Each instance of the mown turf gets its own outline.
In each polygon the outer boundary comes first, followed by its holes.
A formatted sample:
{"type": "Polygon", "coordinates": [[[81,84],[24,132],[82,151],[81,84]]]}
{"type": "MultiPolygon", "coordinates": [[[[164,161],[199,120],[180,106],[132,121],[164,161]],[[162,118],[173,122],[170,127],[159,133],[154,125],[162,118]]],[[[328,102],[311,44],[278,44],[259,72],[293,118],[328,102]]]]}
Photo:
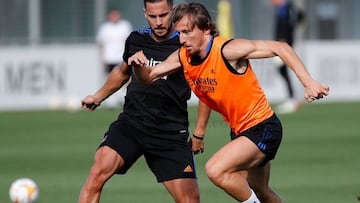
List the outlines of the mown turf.
{"type": "MultiPolygon", "coordinates": [[[[8,189],[12,181],[20,177],[30,177],[38,183],[40,190],[39,203],[68,203],[77,201],[78,194],[90,168],[95,150],[110,122],[116,118],[119,109],[100,109],[94,112],[41,111],[17,112],[0,112],[0,203],[9,203],[8,189]]],[[[271,185],[281,196],[285,203],[322,202],[331,203],[358,203],[357,197],[360,193],[360,103],[328,103],[324,104],[305,105],[298,113],[287,115],[279,115],[284,127],[284,138],[277,157],[272,163],[271,185]]],[[[102,202],[160,203],[173,201],[161,184],[157,184],[155,179],[141,158],[125,176],[114,176],[105,186],[102,198],[102,202]]],[[[220,147],[229,140],[229,130],[219,115],[213,113],[208,126],[207,132],[205,153],[196,157],[197,166],[201,191],[201,198],[203,203],[235,202],[222,191],[211,184],[204,173],[204,166],[208,158],[220,147]]],[[[189,110],[191,123],[195,121],[196,109],[192,106],[189,110]]]]}

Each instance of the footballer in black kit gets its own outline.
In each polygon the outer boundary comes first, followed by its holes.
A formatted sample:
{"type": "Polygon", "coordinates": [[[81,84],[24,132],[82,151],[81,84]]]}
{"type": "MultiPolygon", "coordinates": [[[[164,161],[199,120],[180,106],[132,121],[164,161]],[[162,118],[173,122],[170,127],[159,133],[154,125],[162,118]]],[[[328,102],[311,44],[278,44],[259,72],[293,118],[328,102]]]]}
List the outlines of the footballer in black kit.
{"type": "MultiPolygon", "coordinates": [[[[196,178],[195,168],[192,151],[187,142],[188,136],[188,121],[187,102],[191,95],[190,89],[184,77],[183,71],[179,70],[150,84],[143,84],[137,81],[133,74],[127,89],[123,111],[119,116],[117,120],[111,124],[100,146],[104,145],[109,146],[115,150],[122,156],[125,161],[125,166],[117,172],[123,175],[142,154],[144,156],[149,167],[156,177],[158,182],[179,178],[196,178]]],[[[123,57],[125,61],[138,51],[142,50],[145,55],[149,60],[147,65],[152,66],[162,62],[172,53],[180,47],[178,32],[174,32],[167,41],[159,42],[152,39],[150,27],[145,29],[136,31],[131,33],[126,41],[125,49],[123,57]]],[[[128,71],[132,71],[130,67],[128,71]]]]}
{"type": "MultiPolygon", "coordinates": [[[[132,80],[127,89],[127,93],[125,100],[124,110],[127,115],[147,126],[151,128],[156,128],[160,130],[177,131],[181,131],[188,128],[187,100],[190,98],[191,93],[182,71],[180,70],[157,81],[150,85],[143,84],[139,82],[132,76],[132,80]]],[[[180,47],[178,34],[175,32],[168,41],[162,42],[157,42],[151,38],[151,28],[131,33],[126,42],[123,60],[125,61],[138,51],[142,50],[145,55],[149,60],[147,65],[152,67],[166,59],[169,55],[180,47]]]]}

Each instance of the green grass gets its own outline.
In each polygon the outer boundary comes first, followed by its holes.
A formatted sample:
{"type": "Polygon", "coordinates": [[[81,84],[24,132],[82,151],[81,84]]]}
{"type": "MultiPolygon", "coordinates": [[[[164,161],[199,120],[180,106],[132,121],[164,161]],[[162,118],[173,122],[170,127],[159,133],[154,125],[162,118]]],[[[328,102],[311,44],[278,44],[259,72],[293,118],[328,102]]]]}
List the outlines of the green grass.
{"type": "MultiPolygon", "coordinates": [[[[77,201],[78,194],[90,168],[95,150],[108,126],[117,116],[118,110],[100,109],[92,113],[83,111],[74,112],[58,111],[0,112],[0,203],[9,203],[8,190],[12,181],[21,177],[30,177],[38,183],[40,190],[39,203],[68,203],[77,201]]],[[[281,196],[285,203],[320,202],[333,203],[356,203],[360,190],[360,103],[330,103],[324,104],[305,105],[299,112],[289,115],[280,115],[284,129],[284,138],[278,154],[272,165],[271,185],[281,196]]],[[[114,176],[105,186],[102,197],[102,202],[110,202],[155,203],[172,202],[171,198],[161,184],[157,184],[154,177],[141,158],[125,176],[114,176]]],[[[208,158],[220,147],[229,140],[229,129],[218,114],[213,113],[207,129],[206,146],[205,153],[196,157],[202,203],[235,202],[222,191],[211,184],[204,173],[204,166],[208,158]]],[[[196,109],[192,106],[189,110],[191,123],[195,121],[196,109]]]]}

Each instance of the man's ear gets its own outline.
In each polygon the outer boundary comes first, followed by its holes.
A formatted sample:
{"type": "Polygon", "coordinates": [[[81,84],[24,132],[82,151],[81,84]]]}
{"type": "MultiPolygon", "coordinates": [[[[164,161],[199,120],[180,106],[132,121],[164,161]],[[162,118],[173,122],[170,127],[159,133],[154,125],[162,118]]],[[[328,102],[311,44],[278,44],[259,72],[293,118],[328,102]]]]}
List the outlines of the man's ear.
{"type": "Polygon", "coordinates": [[[206,35],[211,35],[211,33],[210,29],[207,29],[205,32],[206,35]]]}

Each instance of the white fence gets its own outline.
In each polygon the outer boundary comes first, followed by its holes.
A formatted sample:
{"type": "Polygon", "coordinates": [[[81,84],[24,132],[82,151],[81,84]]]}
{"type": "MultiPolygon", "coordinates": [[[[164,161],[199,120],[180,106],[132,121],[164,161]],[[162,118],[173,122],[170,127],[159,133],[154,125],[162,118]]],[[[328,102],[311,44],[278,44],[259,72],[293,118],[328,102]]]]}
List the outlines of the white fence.
{"type": "MultiPolygon", "coordinates": [[[[80,99],[87,95],[95,92],[103,84],[103,72],[95,45],[63,46],[22,47],[12,47],[0,48],[0,110],[17,110],[59,108],[78,108],[80,104],[80,99]]],[[[360,101],[360,42],[316,42],[302,42],[302,46],[297,48],[299,54],[303,60],[312,76],[323,83],[330,85],[331,93],[323,102],[338,101],[360,101]]],[[[253,60],[252,64],[270,101],[277,102],[285,98],[286,94],[283,82],[270,58],[265,60],[253,60]]],[[[302,97],[303,89],[293,74],[296,96],[302,97]]],[[[197,99],[193,96],[190,103],[196,103],[197,99]]],[[[125,94],[124,89],[120,94],[125,94]]]]}

